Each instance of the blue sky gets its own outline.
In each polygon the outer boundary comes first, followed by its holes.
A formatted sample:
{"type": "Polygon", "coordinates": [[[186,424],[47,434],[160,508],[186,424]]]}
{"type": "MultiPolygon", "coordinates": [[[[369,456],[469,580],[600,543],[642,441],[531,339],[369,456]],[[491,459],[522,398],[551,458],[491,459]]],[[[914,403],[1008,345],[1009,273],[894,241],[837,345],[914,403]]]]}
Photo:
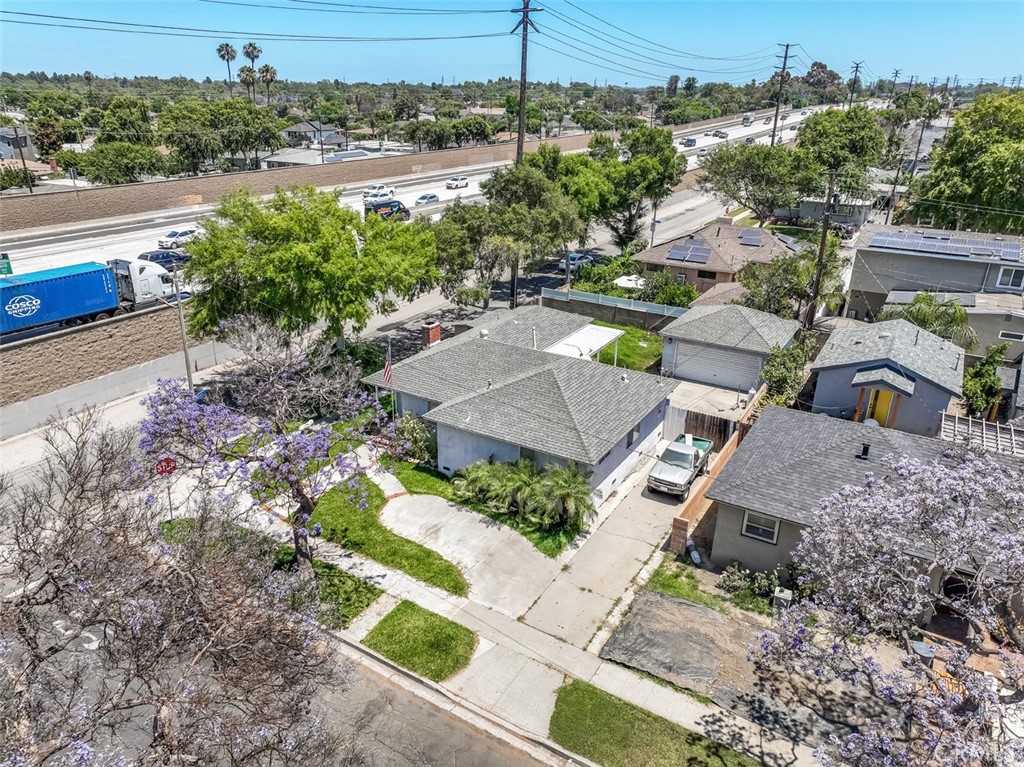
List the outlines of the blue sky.
{"type": "MultiPolygon", "coordinates": [[[[214,53],[218,42],[230,42],[238,49],[240,66],[242,44],[253,40],[264,49],[260,62],[275,65],[280,79],[311,80],[445,82],[519,75],[519,41],[507,35],[517,18],[506,10],[520,4],[518,0],[344,0],[356,10],[384,7],[500,12],[420,15],[341,12],[340,0],[3,0],[2,11],[62,17],[66,20],[0,13],[0,68],[6,71],[92,72],[106,76],[154,75],[225,78],[226,70],[214,53]],[[125,33],[24,25],[10,22],[99,26],[67,18],[214,30],[212,39],[142,35],[136,27],[125,33]],[[334,37],[423,37],[492,33],[500,36],[480,39],[388,42],[281,40],[271,34],[334,37]]],[[[865,77],[888,76],[894,68],[925,81],[959,75],[962,82],[1024,74],[1024,1],[963,0],[958,2],[814,0],[810,2],[643,0],[533,0],[545,10],[535,16],[541,34],[531,39],[530,79],[645,85],[662,82],[673,73],[709,81],[765,80],[775,63],[776,43],[795,42],[793,68],[798,75],[816,58],[848,77],[854,60],[865,62],[865,77]]]]}

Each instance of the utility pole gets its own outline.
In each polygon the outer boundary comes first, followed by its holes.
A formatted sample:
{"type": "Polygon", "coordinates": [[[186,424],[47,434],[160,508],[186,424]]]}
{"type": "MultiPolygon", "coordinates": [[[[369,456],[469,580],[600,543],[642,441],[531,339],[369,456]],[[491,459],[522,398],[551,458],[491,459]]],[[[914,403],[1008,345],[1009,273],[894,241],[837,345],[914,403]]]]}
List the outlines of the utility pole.
{"type": "Polygon", "coordinates": [[[774,147],[775,145],[778,126],[784,80],[788,62],[788,56],[791,44],[778,44],[784,48],[784,52],[782,64],[780,72],[779,83],[776,95],[776,105],[771,136],[770,146],[774,147]]]}
{"type": "Polygon", "coordinates": [[[173,267],[171,272],[176,301],[183,352],[188,384],[191,395],[195,393],[189,349],[181,297],[178,281],[178,269],[173,267]]]}
{"type": "Polygon", "coordinates": [[[852,108],[854,96],[859,87],[859,72],[862,65],[863,61],[853,62],[854,72],[851,84],[848,108],[852,108]]]}
{"type": "Polygon", "coordinates": [[[818,256],[811,294],[804,321],[804,329],[810,331],[813,327],[824,266],[825,255],[832,214],[838,206],[838,196],[834,189],[838,171],[832,170],[829,174],[828,188],[823,209],[822,222],[822,231],[819,246],[818,256]]]}
{"type": "Polygon", "coordinates": [[[885,224],[886,225],[890,224],[891,215],[895,206],[895,198],[896,190],[902,169],[903,168],[904,156],[901,151],[901,153],[898,158],[898,161],[889,198],[889,206],[886,211],[885,224]]]}
{"type": "Polygon", "coordinates": [[[933,77],[931,82],[929,86],[929,98],[933,98],[937,82],[937,78],[933,77]]]}
{"type": "Polygon", "coordinates": [[[901,74],[901,70],[895,68],[893,72],[893,77],[892,84],[888,100],[888,107],[891,108],[893,99],[895,92],[897,80],[898,76],[901,74]]]}
{"type": "MultiPolygon", "coordinates": [[[[530,17],[531,13],[539,12],[543,9],[530,7],[531,0],[522,0],[522,8],[510,11],[522,16],[510,34],[514,34],[517,30],[521,30],[521,69],[519,86],[517,143],[515,164],[520,165],[523,159],[526,128],[526,99],[527,77],[528,43],[528,32],[531,27],[538,32],[530,17]]],[[[517,258],[511,265],[509,308],[514,310],[517,306],[518,278],[519,262],[517,258]]]]}
{"type": "Polygon", "coordinates": [[[20,139],[17,126],[14,126],[14,137],[22,163],[26,181],[27,182],[30,194],[34,193],[31,173],[28,171],[23,149],[20,139]]]}

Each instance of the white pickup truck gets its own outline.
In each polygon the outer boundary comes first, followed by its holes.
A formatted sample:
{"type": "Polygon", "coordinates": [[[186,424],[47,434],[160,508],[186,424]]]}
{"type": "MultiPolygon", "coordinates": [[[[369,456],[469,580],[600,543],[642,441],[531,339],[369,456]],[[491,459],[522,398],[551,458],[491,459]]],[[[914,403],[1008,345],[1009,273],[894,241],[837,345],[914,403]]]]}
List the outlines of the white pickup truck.
{"type": "Polygon", "coordinates": [[[366,200],[372,198],[376,201],[379,201],[393,198],[396,191],[394,187],[390,187],[384,184],[374,184],[365,188],[362,193],[363,199],[366,200]]]}
{"type": "Polygon", "coordinates": [[[695,437],[690,434],[683,434],[667,446],[648,476],[647,484],[650,489],[686,498],[693,482],[706,468],[713,446],[712,441],[695,437]]]}

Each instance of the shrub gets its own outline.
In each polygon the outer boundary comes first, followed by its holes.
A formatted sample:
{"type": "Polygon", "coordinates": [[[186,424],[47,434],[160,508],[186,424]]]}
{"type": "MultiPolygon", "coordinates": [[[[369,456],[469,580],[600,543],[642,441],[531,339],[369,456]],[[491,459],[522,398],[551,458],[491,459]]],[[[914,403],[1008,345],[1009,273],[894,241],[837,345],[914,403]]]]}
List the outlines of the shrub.
{"type": "Polygon", "coordinates": [[[432,449],[433,445],[429,430],[423,421],[409,413],[405,413],[394,423],[394,435],[389,452],[391,456],[397,460],[405,460],[423,464],[432,458],[432,449]]]}

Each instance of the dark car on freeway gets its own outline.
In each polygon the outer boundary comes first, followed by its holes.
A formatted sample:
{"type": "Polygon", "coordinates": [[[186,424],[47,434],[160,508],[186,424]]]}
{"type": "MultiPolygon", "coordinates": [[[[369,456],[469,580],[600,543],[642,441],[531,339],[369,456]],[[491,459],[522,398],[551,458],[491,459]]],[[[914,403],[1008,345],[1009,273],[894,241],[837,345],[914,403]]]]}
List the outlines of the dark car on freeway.
{"type": "Polygon", "coordinates": [[[187,253],[179,250],[158,250],[143,253],[138,256],[137,260],[149,262],[160,266],[169,271],[175,271],[182,268],[192,257],[187,253]]]}
{"type": "Polygon", "coordinates": [[[409,220],[411,217],[411,213],[405,205],[397,200],[383,200],[372,202],[366,202],[364,211],[365,215],[376,214],[385,219],[409,220]]]}

